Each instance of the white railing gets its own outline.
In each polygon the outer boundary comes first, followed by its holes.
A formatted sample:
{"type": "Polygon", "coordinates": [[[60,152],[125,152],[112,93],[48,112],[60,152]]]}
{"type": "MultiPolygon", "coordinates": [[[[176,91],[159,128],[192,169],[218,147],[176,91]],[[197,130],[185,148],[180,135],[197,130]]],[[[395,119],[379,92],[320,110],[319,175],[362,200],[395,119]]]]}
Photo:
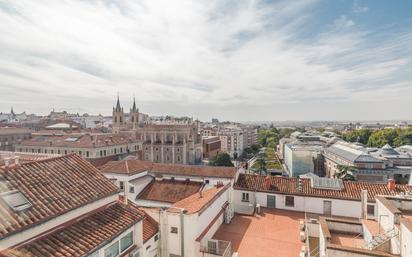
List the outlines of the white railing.
{"type": "Polygon", "coordinates": [[[252,215],[254,213],[255,209],[255,205],[251,203],[248,204],[246,203],[242,204],[236,204],[235,207],[235,212],[241,214],[252,215]]]}

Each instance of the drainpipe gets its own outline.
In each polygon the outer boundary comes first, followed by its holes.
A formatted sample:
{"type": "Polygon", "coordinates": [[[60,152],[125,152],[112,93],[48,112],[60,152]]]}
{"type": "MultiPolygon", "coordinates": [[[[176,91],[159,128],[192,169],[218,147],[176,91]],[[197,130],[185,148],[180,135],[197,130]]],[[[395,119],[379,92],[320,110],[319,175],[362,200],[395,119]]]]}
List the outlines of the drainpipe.
{"type": "Polygon", "coordinates": [[[184,209],[181,209],[180,212],[181,234],[181,257],[182,257],[186,256],[184,254],[184,217],[183,215],[184,209]]]}

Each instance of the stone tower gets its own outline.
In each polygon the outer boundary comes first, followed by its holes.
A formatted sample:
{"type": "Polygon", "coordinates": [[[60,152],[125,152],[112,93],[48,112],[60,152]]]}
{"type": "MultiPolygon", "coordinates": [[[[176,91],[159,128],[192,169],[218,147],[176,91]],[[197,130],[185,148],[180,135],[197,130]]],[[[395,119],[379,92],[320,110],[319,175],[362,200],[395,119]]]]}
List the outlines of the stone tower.
{"type": "Polygon", "coordinates": [[[138,124],[139,120],[139,111],[137,107],[136,108],[135,97],[133,100],[133,105],[131,109],[130,110],[130,114],[129,120],[131,127],[133,130],[137,129],[138,124]]]}
{"type": "Polygon", "coordinates": [[[124,114],[123,107],[120,106],[119,95],[117,99],[116,107],[113,107],[113,112],[112,116],[113,118],[112,125],[113,133],[119,133],[121,128],[124,127],[125,119],[124,114]]]}

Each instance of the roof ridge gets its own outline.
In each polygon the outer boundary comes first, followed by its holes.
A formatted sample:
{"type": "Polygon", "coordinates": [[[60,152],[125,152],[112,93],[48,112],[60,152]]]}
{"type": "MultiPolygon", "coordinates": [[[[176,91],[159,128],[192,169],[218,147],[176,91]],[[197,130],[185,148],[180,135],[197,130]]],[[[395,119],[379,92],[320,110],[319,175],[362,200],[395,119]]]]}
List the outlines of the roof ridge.
{"type": "Polygon", "coordinates": [[[129,174],[130,173],[128,165],[128,160],[125,160],[125,164],[127,173],[129,174]]]}
{"type": "Polygon", "coordinates": [[[77,153],[73,152],[75,153],[69,153],[64,155],[56,156],[55,156],[48,158],[38,160],[34,160],[23,163],[18,166],[13,165],[13,166],[10,167],[10,169],[17,169],[21,166],[29,166],[32,164],[34,164],[48,162],[69,157],[76,156],[80,157],[77,153]]]}

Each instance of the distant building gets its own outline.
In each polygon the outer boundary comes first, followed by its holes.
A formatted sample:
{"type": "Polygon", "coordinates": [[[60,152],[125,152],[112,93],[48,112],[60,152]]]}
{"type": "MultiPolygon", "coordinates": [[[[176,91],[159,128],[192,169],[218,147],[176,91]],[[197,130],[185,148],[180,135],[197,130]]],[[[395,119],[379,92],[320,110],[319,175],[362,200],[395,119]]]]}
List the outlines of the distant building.
{"type": "Polygon", "coordinates": [[[297,143],[289,143],[285,145],[285,150],[284,154],[285,158],[284,160],[289,176],[294,177],[308,173],[314,173],[318,175],[323,175],[323,162],[322,151],[325,144],[316,144],[304,143],[301,142],[297,143]]]}
{"type": "Polygon", "coordinates": [[[24,140],[17,145],[16,146],[16,150],[20,152],[31,153],[58,154],[76,153],[90,161],[90,162],[96,166],[100,166],[109,161],[117,160],[128,155],[142,156],[142,142],[136,138],[134,134],[91,134],[87,133],[71,134],[65,134],[55,133],[57,134],[33,136],[32,138],[24,140]]]}
{"type": "Polygon", "coordinates": [[[176,118],[168,116],[164,117],[152,117],[152,119],[145,117],[146,121],[141,121],[138,109],[134,100],[127,119],[118,97],[115,108],[113,106],[113,117],[112,128],[114,133],[125,133],[134,134],[142,143],[142,159],[148,161],[160,163],[195,164],[200,164],[202,159],[201,150],[201,142],[200,135],[198,131],[198,122],[188,118],[176,118]]]}
{"type": "Polygon", "coordinates": [[[344,142],[337,142],[324,150],[324,161],[325,173],[327,177],[334,177],[341,171],[342,167],[348,167],[351,171],[357,180],[370,182],[385,183],[390,179],[394,178],[399,183],[408,183],[411,173],[411,166],[404,166],[393,164],[396,163],[407,163],[411,160],[407,156],[397,155],[393,156],[394,150],[388,146],[386,146],[374,153],[359,144],[348,143],[344,142]]]}
{"type": "Polygon", "coordinates": [[[15,146],[19,144],[21,141],[32,138],[31,137],[31,130],[23,128],[19,128],[9,127],[4,128],[0,127],[0,151],[13,151],[15,150],[15,146]]]}
{"type": "Polygon", "coordinates": [[[242,154],[245,147],[244,137],[243,130],[239,128],[226,128],[226,129],[219,131],[219,137],[221,141],[221,146],[222,152],[226,152],[227,153],[232,157],[239,156],[242,154]]]}
{"type": "Polygon", "coordinates": [[[219,137],[215,136],[210,136],[212,137],[202,137],[202,157],[208,159],[217,155],[221,150],[221,141],[219,137]]]}

